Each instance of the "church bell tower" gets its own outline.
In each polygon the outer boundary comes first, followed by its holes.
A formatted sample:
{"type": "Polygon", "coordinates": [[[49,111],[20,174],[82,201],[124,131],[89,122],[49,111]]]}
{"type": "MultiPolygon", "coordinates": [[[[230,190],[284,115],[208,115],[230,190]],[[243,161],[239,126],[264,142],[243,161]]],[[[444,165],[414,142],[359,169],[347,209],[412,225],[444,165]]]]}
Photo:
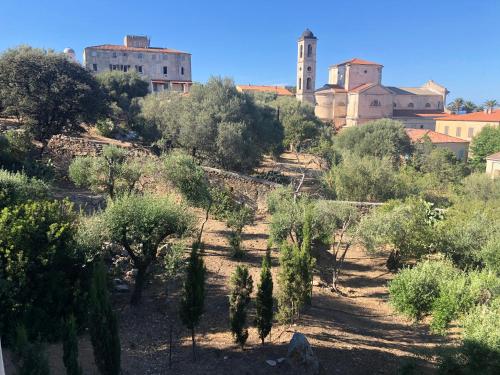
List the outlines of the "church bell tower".
{"type": "Polygon", "coordinates": [[[297,78],[296,87],[296,99],[302,102],[307,102],[313,105],[315,104],[315,98],[314,93],[315,89],[316,69],[316,55],[317,39],[309,29],[306,29],[298,40],[297,78]]]}

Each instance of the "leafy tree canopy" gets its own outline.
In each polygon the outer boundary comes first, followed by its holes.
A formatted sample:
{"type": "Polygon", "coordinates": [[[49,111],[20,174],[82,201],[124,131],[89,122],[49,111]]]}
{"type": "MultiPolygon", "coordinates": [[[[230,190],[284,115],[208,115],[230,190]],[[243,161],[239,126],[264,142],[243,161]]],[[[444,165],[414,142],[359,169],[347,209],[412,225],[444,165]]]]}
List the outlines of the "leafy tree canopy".
{"type": "Polygon", "coordinates": [[[5,114],[18,116],[29,129],[36,139],[42,141],[47,141],[52,135],[60,133],[65,130],[76,130],[81,122],[93,122],[106,111],[107,104],[103,93],[97,81],[88,71],[78,64],[72,62],[63,55],[49,51],[23,46],[13,49],[9,49],[0,56],[0,106],[5,114]]]}
{"type": "Polygon", "coordinates": [[[479,171],[483,172],[486,164],[486,157],[497,152],[500,152],[500,127],[495,128],[487,126],[482,129],[480,133],[475,136],[472,140],[470,147],[470,151],[471,155],[470,162],[473,167],[479,171]]]}
{"type": "Polygon", "coordinates": [[[238,92],[233,82],[228,79],[212,78],[205,84],[193,85],[188,96],[180,95],[173,93],[165,93],[147,96],[141,103],[143,120],[152,123],[158,128],[162,135],[161,143],[167,146],[174,146],[182,148],[196,157],[212,165],[235,170],[249,170],[258,164],[263,153],[273,153],[281,143],[283,136],[281,124],[277,120],[276,112],[272,108],[260,106],[255,103],[251,96],[238,92]]]}

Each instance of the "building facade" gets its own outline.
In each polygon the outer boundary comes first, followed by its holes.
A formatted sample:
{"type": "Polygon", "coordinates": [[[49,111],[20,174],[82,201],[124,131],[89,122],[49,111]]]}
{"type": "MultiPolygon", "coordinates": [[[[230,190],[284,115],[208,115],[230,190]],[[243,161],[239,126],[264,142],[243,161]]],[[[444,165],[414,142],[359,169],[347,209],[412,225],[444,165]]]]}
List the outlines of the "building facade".
{"type": "Polygon", "coordinates": [[[486,161],[486,173],[491,176],[492,179],[499,178],[500,178],[500,152],[487,156],[486,161]]]}
{"type": "Polygon", "coordinates": [[[414,143],[421,143],[427,141],[431,142],[435,146],[439,148],[445,148],[452,152],[459,160],[467,160],[468,155],[469,142],[465,140],[440,133],[436,132],[432,130],[424,129],[417,129],[409,128],[405,130],[413,144],[414,143]]]}
{"type": "Polygon", "coordinates": [[[481,131],[485,126],[498,127],[500,126],[500,110],[486,110],[486,111],[463,114],[450,115],[437,119],[436,124],[436,131],[469,141],[481,131]]]}
{"type": "Polygon", "coordinates": [[[192,82],[191,59],[192,54],[168,48],[151,47],[149,38],[145,36],[138,36],[129,35],[125,36],[123,45],[113,45],[109,44],[87,47],[84,49],[83,60],[84,66],[91,71],[97,73],[108,71],[136,71],[149,83],[151,92],[171,91],[188,92],[192,82]]]}
{"type": "Polygon", "coordinates": [[[447,89],[431,80],[419,87],[401,87],[383,86],[382,81],[382,65],[374,62],[356,58],[331,66],[328,72],[328,83],[318,90],[314,90],[316,70],[316,57],[317,39],[310,30],[306,30],[298,41],[297,88],[297,100],[312,102],[315,106],[315,113],[321,119],[331,123],[337,128],[345,126],[356,126],[372,120],[384,118],[394,118],[400,120],[409,128],[421,128],[434,130],[436,118],[443,114],[446,102],[447,89]],[[305,49],[310,47],[312,55],[304,54],[305,49]],[[309,97],[313,89],[314,98],[309,97]]]}

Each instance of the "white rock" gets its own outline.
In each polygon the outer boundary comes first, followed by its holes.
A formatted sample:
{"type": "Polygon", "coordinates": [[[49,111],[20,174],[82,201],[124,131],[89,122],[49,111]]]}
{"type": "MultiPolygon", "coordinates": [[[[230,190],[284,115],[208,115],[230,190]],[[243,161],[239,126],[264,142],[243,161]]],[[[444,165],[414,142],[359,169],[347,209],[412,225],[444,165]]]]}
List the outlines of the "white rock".
{"type": "Polygon", "coordinates": [[[276,366],[277,362],[273,360],[266,360],[266,363],[271,366],[276,366]]]}

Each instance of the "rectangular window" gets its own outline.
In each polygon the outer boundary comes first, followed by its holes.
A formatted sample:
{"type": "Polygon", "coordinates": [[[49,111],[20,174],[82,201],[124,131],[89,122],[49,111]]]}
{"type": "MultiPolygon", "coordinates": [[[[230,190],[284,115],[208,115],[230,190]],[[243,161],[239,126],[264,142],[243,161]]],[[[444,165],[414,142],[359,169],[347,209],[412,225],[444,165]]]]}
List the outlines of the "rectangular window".
{"type": "Polygon", "coordinates": [[[469,138],[473,138],[474,134],[474,127],[473,129],[472,127],[468,129],[468,136],[469,138]]]}
{"type": "Polygon", "coordinates": [[[93,71],[97,71],[98,70],[97,65],[98,64],[93,64],[93,71]]]}
{"type": "Polygon", "coordinates": [[[184,75],[184,67],[181,67],[181,72],[180,70],[181,75],[184,75]]]}
{"type": "Polygon", "coordinates": [[[151,60],[156,60],[156,55],[153,54],[151,58],[153,59],[151,60]]]}
{"type": "Polygon", "coordinates": [[[449,126],[445,126],[444,129],[444,134],[448,135],[449,133],[449,126]]]}
{"type": "Polygon", "coordinates": [[[138,56],[139,59],[142,59],[143,58],[143,54],[141,53],[139,53],[138,56]]]}
{"type": "Polygon", "coordinates": [[[459,137],[461,136],[461,127],[457,127],[456,130],[456,136],[459,137]]]}
{"type": "Polygon", "coordinates": [[[141,74],[143,73],[143,67],[140,65],[136,65],[135,68],[136,71],[141,74]]]}
{"type": "Polygon", "coordinates": [[[163,54],[162,57],[163,60],[168,60],[168,55],[167,54],[163,54]]]}
{"type": "Polygon", "coordinates": [[[117,57],[117,53],[115,52],[113,52],[112,55],[113,58],[116,58],[117,57]]]}
{"type": "Polygon", "coordinates": [[[166,75],[167,75],[168,71],[168,67],[166,66],[164,66],[163,69],[163,74],[166,75]]]}

